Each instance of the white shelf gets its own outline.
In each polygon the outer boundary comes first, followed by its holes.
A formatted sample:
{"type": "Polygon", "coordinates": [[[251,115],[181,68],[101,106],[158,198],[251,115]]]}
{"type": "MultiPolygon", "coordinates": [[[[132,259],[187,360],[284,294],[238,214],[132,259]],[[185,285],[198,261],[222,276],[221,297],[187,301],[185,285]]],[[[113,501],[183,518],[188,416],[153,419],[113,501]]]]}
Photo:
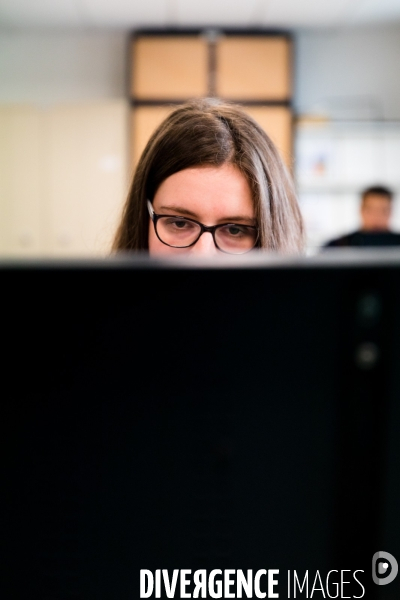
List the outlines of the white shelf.
{"type": "MultiPolygon", "coordinates": [[[[396,196],[400,194],[400,122],[374,121],[342,121],[344,122],[299,123],[296,130],[295,145],[295,172],[299,199],[306,225],[309,247],[319,246],[330,239],[356,229],[359,225],[359,210],[360,192],[366,187],[373,185],[384,185],[392,189],[396,196]]],[[[400,208],[395,201],[392,222],[393,229],[400,230],[400,208]]]]}

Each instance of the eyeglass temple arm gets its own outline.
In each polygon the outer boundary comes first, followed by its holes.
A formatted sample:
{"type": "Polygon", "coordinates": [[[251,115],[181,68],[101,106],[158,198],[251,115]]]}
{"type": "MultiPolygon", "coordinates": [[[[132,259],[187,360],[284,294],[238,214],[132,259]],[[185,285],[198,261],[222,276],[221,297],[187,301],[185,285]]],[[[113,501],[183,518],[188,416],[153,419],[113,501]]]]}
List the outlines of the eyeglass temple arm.
{"type": "Polygon", "coordinates": [[[151,203],[148,199],[147,201],[147,206],[150,217],[153,221],[154,217],[154,211],[151,203]]]}

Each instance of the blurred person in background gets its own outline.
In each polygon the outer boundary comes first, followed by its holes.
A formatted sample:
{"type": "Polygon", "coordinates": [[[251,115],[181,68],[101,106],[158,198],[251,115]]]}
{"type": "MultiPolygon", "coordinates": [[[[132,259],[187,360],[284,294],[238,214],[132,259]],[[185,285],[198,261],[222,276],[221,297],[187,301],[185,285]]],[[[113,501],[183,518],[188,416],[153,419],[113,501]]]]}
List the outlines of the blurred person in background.
{"type": "Polygon", "coordinates": [[[390,231],[390,221],[392,213],[393,199],[393,193],[389,188],[382,186],[373,186],[367,188],[362,192],[361,197],[360,211],[361,225],[360,229],[356,231],[334,239],[325,244],[323,248],[336,247],[355,247],[400,246],[400,234],[390,231]]]}
{"type": "Polygon", "coordinates": [[[292,253],[302,252],[304,240],[304,227],[291,177],[272,141],[261,127],[238,106],[214,98],[193,101],[179,107],[168,116],[152,135],[140,158],[113,245],[113,251],[141,250],[152,254],[191,255],[244,254],[256,248],[292,253]]]}

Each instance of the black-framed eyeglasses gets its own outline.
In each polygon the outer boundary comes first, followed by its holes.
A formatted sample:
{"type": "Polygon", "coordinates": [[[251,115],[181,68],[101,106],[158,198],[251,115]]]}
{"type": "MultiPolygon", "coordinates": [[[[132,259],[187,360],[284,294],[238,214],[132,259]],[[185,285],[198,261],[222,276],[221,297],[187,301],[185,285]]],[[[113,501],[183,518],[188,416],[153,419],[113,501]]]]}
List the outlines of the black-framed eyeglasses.
{"type": "Polygon", "coordinates": [[[223,252],[231,254],[243,254],[250,251],[255,247],[258,240],[258,227],[232,223],[227,223],[211,226],[207,226],[193,219],[174,215],[155,214],[151,203],[148,199],[147,203],[149,214],[154,226],[155,232],[159,240],[166,245],[175,248],[188,248],[196,244],[199,239],[204,232],[211,232],[216,248],[223,252]]]}

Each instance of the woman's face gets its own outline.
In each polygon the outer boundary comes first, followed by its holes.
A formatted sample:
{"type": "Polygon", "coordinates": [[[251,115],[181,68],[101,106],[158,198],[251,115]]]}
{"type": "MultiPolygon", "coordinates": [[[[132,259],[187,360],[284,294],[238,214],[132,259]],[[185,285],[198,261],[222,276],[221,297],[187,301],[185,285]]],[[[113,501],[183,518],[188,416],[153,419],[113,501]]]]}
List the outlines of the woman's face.
{"type": "MultiPolygon", "coordinates": [[[[216,225],[226,223],[255,226],[256,222],[251,190],[246,178],[237,167],[231,164],[225,164],[219,167],[211,167],[205,166],[191,168],[180,171],[172,175],[162,182],[155,195],[152,204],[155,214],[179,216],[196,220],[207,226],[216,225]]],[[[193,246],[186,248],[174,248],[164,244],[158,238],[152,221],[150,219],[149,228],[149,251],[150,255],[163,254],[178,255],[176,254],[211,255],[220,254],[214,243],[211,232],[204,232],[193,246]]],[[[184,228],[186,224],[177,222],[175,226],[184,228]]],[[[237,233],[233,228],[232,233],[237,233]]]]}

